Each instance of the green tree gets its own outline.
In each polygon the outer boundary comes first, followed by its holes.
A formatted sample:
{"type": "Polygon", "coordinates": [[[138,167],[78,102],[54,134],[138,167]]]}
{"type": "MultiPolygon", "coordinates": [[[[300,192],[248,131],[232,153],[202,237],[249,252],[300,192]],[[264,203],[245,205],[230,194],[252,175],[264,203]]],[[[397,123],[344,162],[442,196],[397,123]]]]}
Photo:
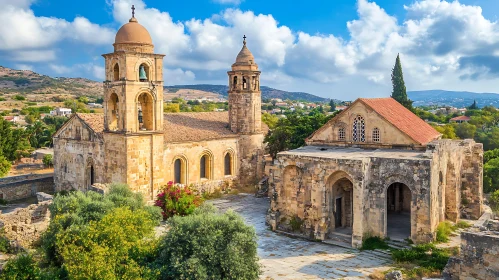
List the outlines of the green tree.
{"type": "Polygon", "coordinates": [[[468,107],[468,109],[473,110],[479,109],[478,108],[476,101],[475,99],[473,103],[473,104],[468,107]]]}
{"type": "Polygon", "coordinates": [[[242,217],[230,210],[220,215],[213,206],[204,206],[195,210],[193,215],[183,217],[175,216],[169,220],[170,229],[160,243],[159,256],[155,265],[161,269],[161,279],[244,279],[248,280],[259,279],[260,267],[258,263],[256,235],[254,228],[245,224],[242,217]]]}
{"type": "Polygon", "coordinates": [[[4,156],[0,154],[0,178],[6,176],[10,170],[11,166],[11,162],[7,160],[4,156]]]}
{"type": "Polygon", "coordinates": [[[36,120],[34,116],[32,115],[26,115],[25,118],[26,123],[29,124],[33,124],[35,121],[36,120]]]}
{"type": "Polygon", "coordinates": [[[166,103],[164,106],[164,112],[167,113],[176,113],[180,112],[180,104],[176,103],[166,103]]]}
{"type": "Polygon", "coordinates": [[[405,107],[410,110],[413,110],[412,101],[408,99],[406,88],[403,76],[402,68],[399,54],[397,56],[396,61],[391,75],[392,85],[393,88],[391,97],[396,100],[405,107]]]}
{"type": "Polygon", "coordinates": [[[84,96],[81,96],[78,98],[78,102],[85,103],[83,104],[88,104],[89,102],[89,101],[88,97],[84,96]]]}
{"type": "Polygon", "coordinates": [[[487,193],[493,192],[497,190],[499,190],[499,158],[494,158],[485,163],[483,167],[483,180],[484,192],[487,193]]]}
{"type": "Polygon", "coordinates": [[[264,113],[263,115],[262,113],[262,120],[269,128],[270,129],[274,129],[276,126],[279,120],[277,116],[268,113],[264,113]]]}
{"type": "Polygon", "coordinates": [[[33,280],[40,279],[40,269],[37,264],[32,255],[23,253],[9,260],[4,266],[0,275],[0,279],[10,280],[23,279],[33,280]]]}
{"type": "Polygon", "coordinates": [[[458,138],[455,132],[454,126],[450,124],[447,124],[443,126],[433,126],[438,132],[442,134],[442,138],[447,139],[456,139],[458,138]]]}
{"type": "Polygon", "coordinates": [[[332,112],[336,111],[336,107],[335,103],[333,99],[331,99],[329,103],[330,109],[329,111],[332,112]]]}
{"type": "Polygon", "coordinates": [[[465,122],[466,123],[457,124],[455,127],[455,132],[458,138],[459,137],[461,139],[473,139],[475,135],[476,131],[476,126],[473,125],[465,122]]]}
{"type": "Polygon", "coordinates": [[[23,101],[27,99],[23,96],[21,95],[15,95],[14,98],[15,100],[22,101],[23,101]]]}

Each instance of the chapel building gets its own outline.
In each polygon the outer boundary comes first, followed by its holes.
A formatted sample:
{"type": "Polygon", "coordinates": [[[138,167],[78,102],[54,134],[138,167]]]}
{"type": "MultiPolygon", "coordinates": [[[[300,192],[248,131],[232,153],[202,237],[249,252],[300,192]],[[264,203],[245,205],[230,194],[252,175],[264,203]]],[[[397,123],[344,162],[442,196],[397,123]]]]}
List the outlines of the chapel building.
{"type": "Polygon", "coordinates": [[[105,63],[104,100],[104,114],[75,114],[54,134],[54,177],[56,190],[86,190],[95,183],[126,183],[135,191],[143,193],[146,198],[153,199],[161,188],[170,181],[186,185],[192,185],[201,191],[206,192],[235,183],[244,184],[256,183],[263,173],[263,140],[267,127],[261,123],[260,72],[252,54],[246,46],[246,37],[243,42],[243,46],[229,72],[229,112],[179,113],[163,113],[163,55],[154,53],[154,46],[149,33],[132,14],[132,18],[120,28],[115,37],[114,52],[103,55],[105,63]]]}
{"type": "Polygon", "coordinates": [[[347,243],[355,247],[360,247],[364,238],[370,236],[388,237],[401,240],[409,238],[416,243],[434,242],[436,229],[439,223],[446,220],[455,222],[462,218],[478,219],[482,212],[482,172],[483,145],[472,140],[453,140],[441,139],[441,134],[392,98],[382,98],[366,99],[362,98],[357,100],[306,139],[307,146],[278,154],[269,170],[271,206],[266,221],[276,230],[295,232],[300,231],[307,238],[347,243]]]}

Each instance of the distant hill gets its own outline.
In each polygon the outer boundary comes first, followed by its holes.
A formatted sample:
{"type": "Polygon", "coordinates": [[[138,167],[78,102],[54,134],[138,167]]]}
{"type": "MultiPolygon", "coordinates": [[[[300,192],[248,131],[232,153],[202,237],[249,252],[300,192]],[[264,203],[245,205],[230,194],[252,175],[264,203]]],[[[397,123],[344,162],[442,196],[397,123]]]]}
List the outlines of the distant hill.
{"type": "Polygon", "coordinates": [[[481,107],[491,105],[499,108],[499,94],[495,93],[480,93],[461,91],[430,90],[423,91],[412,91],[408,92],[408,97],[415,102],[412,104],[415,106],[443,105],[447,105],[457,107],[465,107],[470,106],[475,99],[478,106],[481,107]]]}
{"type": "Polygon", "coordinates": [[[79,96],[83,95],[90,96],[102,96],[102,83],[82,78],[53,78],[45,75],[41,75],[35,72],[27,70],[15,70],[0,66],[0,93],[7,94],[37,94],[60,95],[72,95],[79,96]]]}
{"type": "MultiPolygon", "coordinates": [[[[300,100],[312,102],[324,102],[330,100],[328,99],[313,95],[308,93],[302,92],[290,92],[276,89],[265,86],[261,86],[262,98],[275,98],[295,100],[300,100]]],[[[216,93],[221,95],[227,98],[228,92],[228,86],[224,85],[217,85],[200,84],[196,85],[185,85],[165,86],[165,89],[170,92],[174,92],[179,89],[189,89],[202,91],[216,93]]]]}

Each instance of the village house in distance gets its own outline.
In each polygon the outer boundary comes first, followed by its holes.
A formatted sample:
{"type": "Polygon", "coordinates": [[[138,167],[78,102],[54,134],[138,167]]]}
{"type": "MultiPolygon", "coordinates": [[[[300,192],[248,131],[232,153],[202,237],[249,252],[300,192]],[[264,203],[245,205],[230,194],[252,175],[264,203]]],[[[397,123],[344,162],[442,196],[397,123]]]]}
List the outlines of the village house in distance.
{"type": "Polygon", "coordinates": [[[159,190],[170,181],[188,185],[192,184],[200,190],[209,191],[237,180],[241,184],[255,183],[263,174],[263,140],[267,127],[261,123],[260,72],[252,54],[246,46],[246,37],[244,37],[243,46],[229,72],[229,112],[179,113],[163,114],[163,55],[154,53],[154,47],[149,33],[132,14],[132,18],[116,34],[113,53],[105,54],[104,114],[75,114],[54,136],[54,178],[56,191],[72,189],[84,190],[96,183],[126,183],[135,191],[143,193],[147,199],[153,199],[159,190]]]}
{"type": "Polygon", "coordinates": [[[292,223],[302,222],[305,235],[311,239],[330,240],[349,243],[354,247],[360,247],[365,236],[389,237],[394,240],[410,238],[416,243],[434,242],[436,229],[439,223],[445,220],[458,221],[461,217],[478,219],[482,212],[482,177],[483,145],[470,140],[443,140],[437,131],[392,98],[365,99],[361,98],[328,122],[306,140],[307,146],[278,154],[269,170],[271,205],[266,221],[276,230],[292,231],[292,223]]]}

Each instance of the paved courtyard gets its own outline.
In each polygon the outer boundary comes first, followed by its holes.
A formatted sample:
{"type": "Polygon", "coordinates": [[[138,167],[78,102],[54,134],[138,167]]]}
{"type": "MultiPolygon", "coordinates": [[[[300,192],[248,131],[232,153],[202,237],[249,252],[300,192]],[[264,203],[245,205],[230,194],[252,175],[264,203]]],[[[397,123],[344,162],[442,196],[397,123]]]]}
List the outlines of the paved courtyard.
{"type": "Polygon", "coordinates": [[[240,194],[209,201],[223,211],[231,208],[242,215],[248,223],[255,227],[258,238],[258,252],[263,268],[262,279],[367,279],[370,274],[377,270],[383,271],[389,269],[391,264],[389,257],[379,256],[371,252],[365,251],[361,252],[353,249],[349,249],[317,242],[295,239],[277,234],[269,230],[265,223],[265,216],[269,203],[269,198],[256,198],[252,195],[240,194]]]}

